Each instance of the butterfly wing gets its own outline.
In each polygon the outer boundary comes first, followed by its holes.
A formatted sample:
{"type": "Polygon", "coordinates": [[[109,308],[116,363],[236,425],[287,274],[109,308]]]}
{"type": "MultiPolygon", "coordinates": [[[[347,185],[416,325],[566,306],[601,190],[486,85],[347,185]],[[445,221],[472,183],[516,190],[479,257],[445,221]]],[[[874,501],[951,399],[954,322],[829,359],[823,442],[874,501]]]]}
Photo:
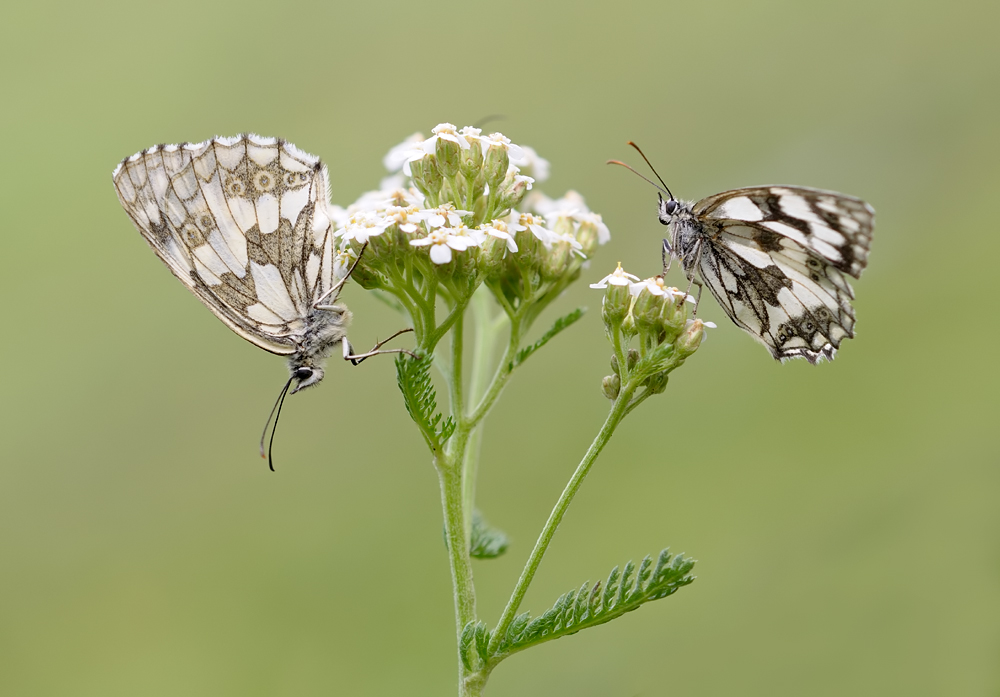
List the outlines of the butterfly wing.
{"type": "Polygon", "coordinates": [[[125,159],[112,174],[120,202],[148,243],[173,273],[230,328],[256,345],[276,354],[295,354],[313,301],[329,290],[333,282],[333,226],[327,214],[328,175],[320,160],[279,139],[246,135],[194,144],[155,146],[125,159]]]}
{"type": "Polygon", "coordinates": [[[730,220],[753,224],[766,244],[777,236],[791,240],[818,258],[857,279],[867,264],[874,222],[874,210],[863,200],[835,192],[803,187],[779,186],[765,186],[742,188],[725,192],[700,200],[692,212],[701,219],[714,220],[730,220]]]}
{"type": "Polygon", "coordinates": [[[801,356],[814,363],[823,358],[832,360],[843,339],[853,337],[855,318],[850,302],[854,294],[843,273],[858,277],[867,263],[875,212],[862,200],[832,192],[806,188],[771,186],[732,190],[697,202],[693,211],[708,233],[703,242],[699,264],[700,275],[733,322],[764,343],[777,360],[801,356]]]}

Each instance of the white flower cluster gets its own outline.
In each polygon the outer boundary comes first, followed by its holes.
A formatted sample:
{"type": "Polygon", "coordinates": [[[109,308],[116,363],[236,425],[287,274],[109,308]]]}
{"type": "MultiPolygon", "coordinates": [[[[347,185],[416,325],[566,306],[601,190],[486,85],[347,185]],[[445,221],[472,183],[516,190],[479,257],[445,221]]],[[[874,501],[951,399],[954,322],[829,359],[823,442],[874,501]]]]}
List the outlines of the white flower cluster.
{"type": "Polygon", "coordinates": [[[703,341],[705,328],[716,328],[716,323],[688,317],[685,303],[693,303],[697,313],[697,302],[689,294],[674,287],[666,286],[662,276],[656,276],[643,280],[625,271],[619,263],[614,271],[589,287],[606,291],[601,311],[610,332],[623,331],[627,334],[646,334],[652,344],[680,342],[679,346],[693,351],[703,341]]]}
{"type": "Polygon", "coordinates": [[[414,250],[425,249],[432,264],[445,265],[471,250],[488,247],[497,253],[487,255],[495,262],[527,245],[544,253],[565,250],[582,258],[611,237],[600,216],[588,209],[581,195],[572,191],[556,201],[532,189],[535,183],[548,177],[549,164],[529,147],[516,145],[501,133],[484,134],[477,128],[467,126],[459,130],[450,123],[436,125],[428,139],[417,133],[390,150],[382,161],[391,175],[378,190],[365,193],[346,209],[331,205],[329,213],[338,226],[339,252],[337,267],[344,273],[362,245],[368,243],[376,251],[399,253],[408,246],[414,250]]]}

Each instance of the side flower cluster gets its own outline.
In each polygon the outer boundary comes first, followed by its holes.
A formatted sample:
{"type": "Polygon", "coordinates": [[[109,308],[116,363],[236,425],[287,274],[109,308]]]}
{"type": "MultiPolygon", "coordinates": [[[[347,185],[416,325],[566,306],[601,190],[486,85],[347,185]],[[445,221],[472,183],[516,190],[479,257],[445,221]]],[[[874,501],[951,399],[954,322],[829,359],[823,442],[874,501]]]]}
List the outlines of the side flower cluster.
{"type": "Polygon", "coordinates": [[[331,216],[338,225],[338,269],[343,273],[362,254],[354,278],[365,287],[381,287],[398,295],[407,293],[398,280],[418,274],[418,282],[433,277],[455,283],[464,278],[466,288],[486,282],[503,294],[524,298],[540,286],[578,277],[582,262],[611,237],[599,214],[590,211],[581,195],[571,191],[559,199],[551,199],[533,187],[548,176],[549,164],[529,147],[516,145],[500,132],[484,135],[480,129],[469,126],[460,129],[446,123],[437,125],[428,139],[417,133],[391,150],[383,161],[390,174],[378,190],[365,193],[346,209],[331,205],[331,216]]]}
{"type": "Polygon", "coordinates": [[[609,399],[617,399],[626,380],[633,380],[631,391],[642,385],[653,395],[666,387],[667,374],[696,351],[704,339],[706,328],[715,328],[716,324],[688,317],[687,305],[695,302],[690,295],[673,287],[666,286],[662,275],[643,280],[625,271],[619,263],[614,271],[589,287],[606,291],[602,306],[602,317],[615,353],[612,358],[612,374],[603,379],[602,390],[609,399]],[[630,348],[631,341],[638,337],[638,348],[630,348]]]}

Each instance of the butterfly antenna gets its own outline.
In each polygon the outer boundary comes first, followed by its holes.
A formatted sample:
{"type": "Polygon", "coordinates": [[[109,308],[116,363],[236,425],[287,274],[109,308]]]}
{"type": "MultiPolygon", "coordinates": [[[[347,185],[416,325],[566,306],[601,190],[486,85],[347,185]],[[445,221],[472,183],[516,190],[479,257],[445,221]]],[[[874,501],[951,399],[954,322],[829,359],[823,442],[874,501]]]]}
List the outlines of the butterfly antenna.
{"type": "Polygon", "coordinates": [[[274,471],[272,455],[274,437],[283,402],[295,377],[294,375],[288,379],[282,390],[265,424],[259,447],[261,458],[267,457],[270,471],[274,471]],[[273,417],[273,427],[271,430],[271,436],[265,453],[264,443],[267,436],[268,429],[272,422],[273,417]]]}
{"type": "Polygon", "coordinates": [[[605,164],[615,164],[624,167],[638,176],[659,190],[668,194],[673,201],[673,197],[668,189],[666,189],[644,175],[640,173],[629,165],[619,160],[608,160],[605,164]]]}
{"type": "Polygon", "coordinates": [[[676,200],[665,183],[637,144],[632,141],[628,141],[628,145],[629,145],[636,149],[650,168],[670,197],[671,200],[676,200]]]}

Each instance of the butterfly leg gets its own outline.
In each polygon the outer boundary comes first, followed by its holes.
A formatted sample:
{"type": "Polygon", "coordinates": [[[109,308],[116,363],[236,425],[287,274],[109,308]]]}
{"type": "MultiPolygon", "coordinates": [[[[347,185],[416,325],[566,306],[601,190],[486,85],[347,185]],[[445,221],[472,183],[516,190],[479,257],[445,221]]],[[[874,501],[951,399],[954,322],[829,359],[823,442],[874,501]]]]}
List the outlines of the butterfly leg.
{"type": "Polygon", "coordinates": [[[703,247],[699,243],[695,256],[695,260],[689,275],[689,283],[686,292],[686,296],[690,296],[690,291],[693,285],[697,284],[698,288],[698,294],[695,303],[695,307],[691,317],[696,319],[698,309],[700,304],[700,300],[703,288],[703,284],[701,282],[696,280],[696,274],[694,270],[699,267],[703,247]]]}
{"type": "Polygon", "coordinates": [[[398,349],[378,350],[385,344],[404,333],[414,330],[411,328],[406,328],[396,332],[388,338],[377,343],[370,351],[360,354],[354,354],[353,348],[345,337],[343,341],[343,358],[350,361],[354,365],[358,365],[366,359],[375,355],[395,353],[404,353],[414,358],[418,358],[416,354],[406,349],[398,349]]]}
{"type": "MultiPolygon", "coordinates": [[[[698,288],[697,295],[695,303],[695,307],[692,314],[692,318],[696,318],[697,316],[698,309],[700,305],[700,301],[703,289],[703,283],[697,283],[698,288]]],[[[689,288],[690,291],[690,285],[689,288]]]]}
{"type": "Polygon", "coordinates": [[[663,275],[665,277],[669,270],[671,265],[673,256],[671,247],[667,239],[663,239],[662,251],[663,275]]]}

